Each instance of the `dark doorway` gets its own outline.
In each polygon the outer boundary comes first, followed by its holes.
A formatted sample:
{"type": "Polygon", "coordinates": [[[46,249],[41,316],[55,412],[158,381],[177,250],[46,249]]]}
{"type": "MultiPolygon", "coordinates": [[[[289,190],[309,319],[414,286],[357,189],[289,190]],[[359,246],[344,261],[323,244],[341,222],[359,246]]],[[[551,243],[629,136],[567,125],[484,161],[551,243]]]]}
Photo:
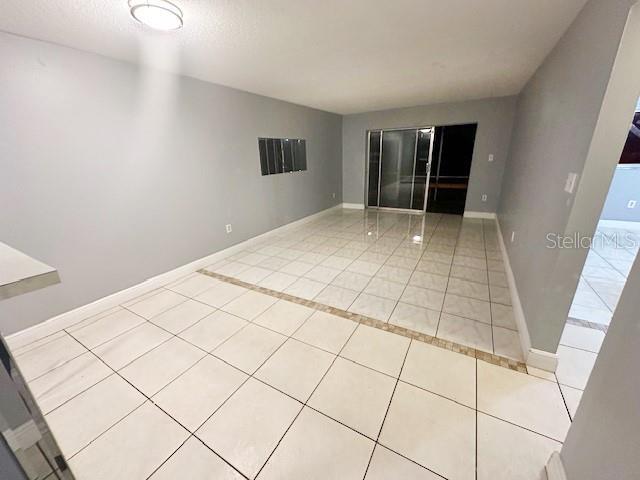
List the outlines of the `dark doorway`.
{"type": "Polygon", "coordinates": [[[477,127],[477,123],[436,127],[428,192],[427,211],[431,212],[455,214],[463,214],[464,211],[477,127]]]}

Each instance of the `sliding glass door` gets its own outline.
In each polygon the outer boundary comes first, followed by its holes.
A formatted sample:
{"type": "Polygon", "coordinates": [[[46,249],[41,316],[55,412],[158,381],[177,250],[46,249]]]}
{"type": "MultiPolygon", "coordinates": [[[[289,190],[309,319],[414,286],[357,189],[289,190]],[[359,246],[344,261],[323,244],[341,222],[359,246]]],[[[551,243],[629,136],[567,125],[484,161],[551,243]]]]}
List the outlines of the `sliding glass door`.
{"type": "Polygon", "coordinates": [[[425,211],[425,192],[429,174],[433,127],[417,129],[402,129],[370,131],[368,141],[368,206],[376,207],[425,211]]]}

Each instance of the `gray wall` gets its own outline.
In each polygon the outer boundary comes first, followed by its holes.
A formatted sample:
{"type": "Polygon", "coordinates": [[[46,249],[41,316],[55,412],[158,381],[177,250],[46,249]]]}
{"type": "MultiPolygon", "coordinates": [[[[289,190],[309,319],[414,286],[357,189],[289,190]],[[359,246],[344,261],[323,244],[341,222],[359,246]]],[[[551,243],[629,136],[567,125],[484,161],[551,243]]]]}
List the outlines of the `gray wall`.
{"type": "Polygon", "coordinates": [[[614,220],[636,222],[640,222],[640,165],[620,165],[616,169],[601,217],[602,220],[614,220]],[[629,200],[635,200],[637,203],[635,208],[631,209],[627,207],[629,200]]]}
{"type": "Polygon", "coordinates": [[[561,452],[561,456],[568,480],[637,480],[640,476],[640,416],[637,409],[640,404],[640,377],[637,370],[640,363],[640,322],[637,315],[640,310],[640,261],[636,261],[631,271],[581,401],[561,452]]]}
{"type": "Polygon", "coordinates": [[[590,0],[528,83],[519,97],[510,154],[505,173],[499,211],[499,218],[533,347],[551,352],[556,350],[587,251],[578,249],[563,250],[547,248],[546,236],[548,232],[590,235],[594,232],[616,164],[623,147],[636,102],[640,79],[628,70],[634,68],[626,64],[614,81],[612,71],[632,0],[590,0]],[[573,195],[563,191],[568,172],[582,173],[579,184],[573,195]],[[610,96],[609,108],[604,107],[605,94],[610,96]],[[515,231],[515,241],[510,243],[511,231],[515,231]]]}
{"type": "Polygon", "coordinates": [[[9,334],[157,275],[279,226],[341,203],[341,116],[331,114],[195,80],[139,69],[135,66],[83,52],[0,33],[0,219],[0,240],[60,269],[61,285],[0,303],[0,330],[9,334]],[[261,177],[257,146],[257,136],[301,137],[307,140],[308,172],[261,177]],[[233,234],[225,234],[226,223],[233,224],[233,234]]]}
{"type": "Polygon", "coordinates": [[[364,203],[365,188],[366,136],[367,130],[374,129],[400,127],[434,126],[470,123],[478,123],[475,145],[465,210],[483,212],[496,212],[503,173],[507,156],[515,106],[515,97],[498,98],[464,102],[432,105],[348,115],[343,118],[343,198],[346,203],[364,203]],[[494,162],[488,163],[489,154],[494,154],[494,162]],[[487,201],[482,203],[481,196],[487,193],[487,201]]]}

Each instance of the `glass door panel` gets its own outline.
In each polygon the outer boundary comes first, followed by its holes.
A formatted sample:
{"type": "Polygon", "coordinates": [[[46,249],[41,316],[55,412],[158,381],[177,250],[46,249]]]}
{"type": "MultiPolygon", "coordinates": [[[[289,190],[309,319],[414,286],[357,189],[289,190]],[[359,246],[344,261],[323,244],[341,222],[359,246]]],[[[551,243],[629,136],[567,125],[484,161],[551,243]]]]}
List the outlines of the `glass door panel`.
{"type": "Polygon", "coordinates": [[[425,206],[425,194],[430,172],[433,135],[433,128],[427,128],[418,130],[418,142],[416,150],[416,161],[414,175],[414,183],[411,209],[424,210],[425,206]]]}
{"type": "Polygon", "coordinates": [[[368,206],[377,207],[379,203],[379,183],[381,144],[381,138],[382,132],[378,131],[371,131],[369,134],[369,176],[368,189],[367,204],[368,206]]]}
{"type": "Polygon", "coordinates": [[[412,201],[413,177],[416,149],[416,136],[417,130],[390,130],[382,132],[382,150],[380,170],[380,193],[379,206],[384,207],[404,209],[412,209],[412,201]]]}

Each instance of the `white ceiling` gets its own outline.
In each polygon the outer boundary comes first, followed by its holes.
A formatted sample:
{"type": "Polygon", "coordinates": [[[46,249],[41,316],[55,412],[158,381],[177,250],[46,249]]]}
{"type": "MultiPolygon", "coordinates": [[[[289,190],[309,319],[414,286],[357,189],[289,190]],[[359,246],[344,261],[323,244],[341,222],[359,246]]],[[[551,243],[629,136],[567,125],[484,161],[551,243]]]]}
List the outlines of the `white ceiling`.
{"type": "Polygon", "coordinates": [[[146,30],[129,16],[126,0],[0,0],[0,29],[120,59],[148,64],[204,80],[337,113],[350,113],[398,107],[517,94],[584,5],[586,0],[176,0],[184,12],[184,29],[171,33],[158,33],[146,30]]]}

